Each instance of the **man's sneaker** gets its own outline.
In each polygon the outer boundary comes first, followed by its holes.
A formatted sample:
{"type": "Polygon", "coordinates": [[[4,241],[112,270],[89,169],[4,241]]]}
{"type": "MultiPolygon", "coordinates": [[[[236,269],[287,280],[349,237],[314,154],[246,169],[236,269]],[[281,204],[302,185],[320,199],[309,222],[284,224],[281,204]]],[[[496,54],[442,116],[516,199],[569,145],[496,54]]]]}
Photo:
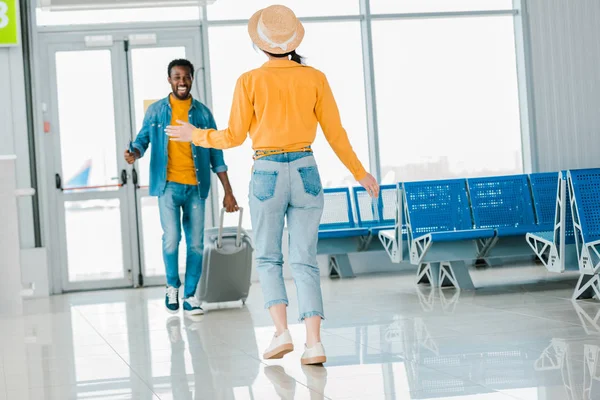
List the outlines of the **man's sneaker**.
{"type": "Polygon", "coordinates": [[[323,345],[319,342],[314,345],[313,347],[309,348],[305,346],[305,350],[301,358],[301,365],[309,365],[322,364],[326,362],[326,358],[325,351],[323,345]]]}
{"type": "Polygon", "coordinates": [[[179,289],[171,286],[167,286],[166,290],[165,303],[166,309],[168,313],[174,314],[178,312],[179,308],[179,296],[178,298],[179,289]]]}
{"type": "Polygon", "coordinates": [[[185,298],[183,301],[183,306],[184,312],[186,316],[199,316],[204,314],[204,312],[199,301],[196,297],[192,296],[192,297],[185,298]]]}
{"type": "Polygon", "coordinates": [[[263,359],[280,359],[286,354],[293,351],[294,348],[291,336],[289,330],[285,330],[281,335],[277,336],[275,334],[269,346],[265,351],[263,355],[263,359]]]}

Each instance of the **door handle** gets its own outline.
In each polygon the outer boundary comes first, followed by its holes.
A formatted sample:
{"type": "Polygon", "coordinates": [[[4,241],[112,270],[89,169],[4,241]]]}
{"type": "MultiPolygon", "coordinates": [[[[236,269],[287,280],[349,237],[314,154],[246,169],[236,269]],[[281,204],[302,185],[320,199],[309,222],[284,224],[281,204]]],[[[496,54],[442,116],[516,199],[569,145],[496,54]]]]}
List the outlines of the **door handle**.
{"type": "Polygon", "coordinates": [[[62,184],[62,180],[60,174],[56,173],[55,176],[55,185],[56,189],[63,190],[62,184]]]}
{"type": "Polygon", "coordinates": [[[127,172],[124,168],[121,172],[121,185],[123,186],[127,184],[128,180],[127,172]]]}
{"type": "Polygon", "coordinates": [[[132,181],[135,187],[137,188],[138,182],[138,177],[137,172],[135,168],[133,168],[132,171],[132,181]]]}

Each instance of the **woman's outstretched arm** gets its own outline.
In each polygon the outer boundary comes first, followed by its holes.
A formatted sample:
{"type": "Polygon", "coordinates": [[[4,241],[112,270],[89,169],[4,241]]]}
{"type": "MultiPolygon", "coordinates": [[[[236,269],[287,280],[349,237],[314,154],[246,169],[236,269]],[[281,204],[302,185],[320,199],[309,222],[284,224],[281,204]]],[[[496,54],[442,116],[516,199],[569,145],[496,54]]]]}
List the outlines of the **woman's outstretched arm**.
{"type": "Polygon", "coordinates": [[[356,180],[363,186],[372,197],[379,197],[379,185],[375,178],[367,172],[354,151],[351,145],[346,131],[342,125],[338,107],[329,84],[324,74],[318,94],[318,100],[314,110],[327,140],[338,157],[347,168],[353,175],[356,180]]]}
{"type": "Polygon", "coordinates": [[[166,130],[167,135],[169,135],[171,140],[178,141],[193,142],[195,146],[200,146],[205,148],[226,149],[241,145],[247,137],[254,114],[254,108],[247,91],[245,82],[246,76],[242,75],[237,81],[230,113],[229,123],[227,128],[222,130],[210,129],[199,129],[185,122],[177,121],[180,125],[178,126],[168,126],[166,130]]]}
{"type": "Polygon", "coordinates": [[[351,145],[346,131],[342,125],[338,108],[331,89],[325,75],[323,75],[321,84],[318,93],[318,99],[315,108],[315,112],[324,134],[331,147],[340,160],[353,175],[356,180],[362,180],[367,174],[367,172],[358,158],[351,145]]]}

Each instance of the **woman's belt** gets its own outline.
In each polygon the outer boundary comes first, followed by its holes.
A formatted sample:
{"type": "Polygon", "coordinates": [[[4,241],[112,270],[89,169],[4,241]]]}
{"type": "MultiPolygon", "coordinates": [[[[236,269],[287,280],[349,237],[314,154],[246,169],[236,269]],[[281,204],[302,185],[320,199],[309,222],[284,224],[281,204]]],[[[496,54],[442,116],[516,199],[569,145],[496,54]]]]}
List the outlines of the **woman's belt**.
{"type": "Polygon", "coordinates": [[[288,150],[284,149],[274,150],[256,150],[253,157],[254,161],[264,157],[268,156],[284,154],[290,153],[301,152],[307,152],[312,153],[312,148],[309,146],[296,150],[288,150]]]}

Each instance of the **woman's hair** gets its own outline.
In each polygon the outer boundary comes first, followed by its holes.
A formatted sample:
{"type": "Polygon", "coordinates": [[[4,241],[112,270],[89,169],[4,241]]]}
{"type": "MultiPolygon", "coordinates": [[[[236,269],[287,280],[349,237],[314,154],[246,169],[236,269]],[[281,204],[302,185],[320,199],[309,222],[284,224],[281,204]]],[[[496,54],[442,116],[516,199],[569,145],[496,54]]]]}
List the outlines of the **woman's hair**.
{"type": "Polygon", "coordinates": [[[277,58],[285,58],[290,57],[291,61],[297,62],[299,64],[304,64],[304,58],[298,54],[297,54],[295,50],[292,51],[284,54],[273,54],[265,51],[265,54],[266,53],[271,56],[277,58]]]}

